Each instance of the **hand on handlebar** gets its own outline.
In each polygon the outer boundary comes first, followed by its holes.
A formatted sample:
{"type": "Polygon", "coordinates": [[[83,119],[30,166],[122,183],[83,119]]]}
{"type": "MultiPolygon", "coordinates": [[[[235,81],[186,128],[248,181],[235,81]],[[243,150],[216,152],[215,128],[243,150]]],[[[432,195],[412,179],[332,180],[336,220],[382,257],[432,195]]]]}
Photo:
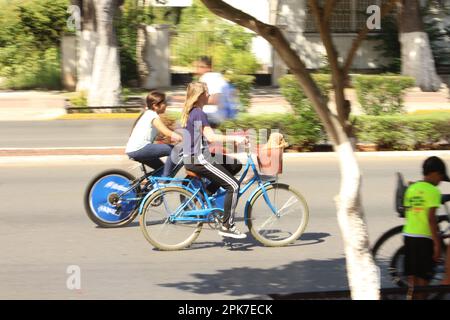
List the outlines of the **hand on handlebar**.
{"type": "Polygon", "coordinates": [[[177,143],[181,142],[183,139],[183,137],[179,134],[175,132],[173,132],[171,136],[171,141],[177,143]]]}
{"type": "Polygon", "coordinates": [[[249,142],[248,138],[244,136],[237,136],[235,137],[235,141],[237,144],[241,144],[243,143],[247,145],[249,142]]]}

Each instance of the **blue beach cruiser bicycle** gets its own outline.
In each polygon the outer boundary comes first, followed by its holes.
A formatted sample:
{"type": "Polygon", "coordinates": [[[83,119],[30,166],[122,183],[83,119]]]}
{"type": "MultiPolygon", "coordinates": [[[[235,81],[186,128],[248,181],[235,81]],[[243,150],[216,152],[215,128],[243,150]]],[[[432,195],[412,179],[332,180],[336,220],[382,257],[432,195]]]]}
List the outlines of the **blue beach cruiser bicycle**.
{"type": "MultiPolygon", "coordinates": [[[[207,181],[194,173],[186,171],[190,179],[174,179],[167,184],[155,188],[147,194],[141,202],[139,210],[140,220],[140,227],[146,240],[158,250],[179,250],[190,246],[198,237],[205,223],[216,229],[220,227],[225,193],[223,188],[213,195],[208,195],[205,188],[207,181]]],[[[289,185],[277,182],[277,176],[271,176],[260,174],[252,158],[249,145],[247,145],[247,162],[242,175],[239,180],[241,187],[239,194],[240,199],[254,184],[256,187],[246,201],[244,212],[244,221],[250,232],[256,240],[266,246],[274,247],[287,245],[297,240],[303,233],[307,225],[309,217],[309,212],[307,204],[302,194],[289,185]],[[241,184],[251,169],[254,176],[245,185],[241,184]]],[[[283,149],[273,150],[269,161],[277,161],[278,169],[281,169],[283,149]]],[[[263,162],[258,155],[258,164],[261,170],[263,162]]]]}

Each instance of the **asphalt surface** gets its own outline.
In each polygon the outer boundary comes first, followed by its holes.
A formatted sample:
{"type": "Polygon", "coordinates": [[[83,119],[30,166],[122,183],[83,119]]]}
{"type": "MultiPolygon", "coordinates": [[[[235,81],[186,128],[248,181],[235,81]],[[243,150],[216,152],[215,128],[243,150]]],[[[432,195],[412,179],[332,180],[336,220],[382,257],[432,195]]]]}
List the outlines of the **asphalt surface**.
{"type": "MultiPolygon", "coordinates": [[[[30,163],[20,162],[0,165],[0,192],[2,203],[0,218],[0,299],[225,299],[266,298],[268,293],[284,293],[348,289],[342,241],[337,223],[333,198],[339,187],[338,163],[335,158],[308,158],[286,159],[282,181],[292,185],[303,193],[310,207],[310,220],[306,231],[295,244],[281,248],[267,248],[254,241],[248,233],[248,239],[235,241],[233,247],[225,246],[216,232],[206,227],[191,249],[174,252],[155,251],[142,235],[137,222],[128,227],[117,229],[102,229],[95,226],[86,216],[83,206],[83,193],[90,179],[100,171],[111,168],[128,169],[133,163],[126,160],[109,160],[99,157],[95,159],[74,161],[62,156],[60,160],[30,163]],[[81,273],[81,289],[70,290],[66,284],[69,278],[68,267],[79,266],[81,273]]],[[[388,228],[403,223],[393,212],[393,197],[395,186],[394,171],[401,170],[408,180],[420,179],[421,157],[397,158],[364,157],[360,162],[363,173],[363,202],[372,244],[388,228]]],[[[238,219],[238,226],[245,232],[244,222],[238,219]]],[[[443,192],[450,192],[450,185],[442,185],[443,192]]],[[[238,209],[238,216],[242,217],[242,201],[238,209]]],[[[383,287],[391,286],[384,278],[383,287]]]]}
{"type": "Polygon", "coordinates": [[[99,146],[103,147],[114,146],[125,146],[135,119],[125,119],[123,120],[64,120],[42,121],[16,121],[0,122],[0,148],[36,148],[59,147],[90,147],[99,146]]]}

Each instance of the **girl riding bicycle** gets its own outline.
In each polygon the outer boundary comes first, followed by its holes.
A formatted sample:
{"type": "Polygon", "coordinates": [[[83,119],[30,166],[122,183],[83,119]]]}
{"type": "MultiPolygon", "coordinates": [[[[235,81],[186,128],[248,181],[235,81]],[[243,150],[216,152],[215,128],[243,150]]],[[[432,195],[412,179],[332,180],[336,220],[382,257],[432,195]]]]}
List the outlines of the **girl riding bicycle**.
{"type": "MultiPolygon", "coordinates": [[[[231,137],[214,133],[202,108],[207,104],[209,96],[207,85],[201,82],[195,82],[188,85],[186,99],[181,118],[181,124],[188,136],[184,138],[183,158],[186,169],[195,173],[212,181],[213,188],[218,189],[220,186],[226,190],[226,195],[224,201],[224,214],[219,234],[225,237],[229,237],[241,239],[247,237],[236,228],[234,222],[235,211],[238,201],[239,183],[234,176],[240,169],[241,165],[231,164],[235,162],[224,156],[218,158],[226,161],[218,161],[217,157],[213,157],[209,151],[209,143],[230,141],[238,143],[242,143],[246,141],[246,137],[236,136],[231,137]]],[[[211,191],[211,185],[208,189],[211,191]]]]}
{"type": "Polygon", "coordinates": [[[160,117],[166,110],[165,94],[157,91],[151,91],[146,98],[146,107],[136,121],[134,125],[126,147],[126,153],[129,158],[147,165],[155,170],[160,168],[164,165],[162,176],[165,177],[169,176],[174,166],[170,156],[173,148],[172,144],[160,144],[154,143],[156,137],[158,133],[162,133],[163,135],[172,139],[172,141],[178,142],[183,139],[180,135],[167,128],[161,120],[160,117]],[[169,156],[164,164],[160,158],[164,156],[169,156]]]}

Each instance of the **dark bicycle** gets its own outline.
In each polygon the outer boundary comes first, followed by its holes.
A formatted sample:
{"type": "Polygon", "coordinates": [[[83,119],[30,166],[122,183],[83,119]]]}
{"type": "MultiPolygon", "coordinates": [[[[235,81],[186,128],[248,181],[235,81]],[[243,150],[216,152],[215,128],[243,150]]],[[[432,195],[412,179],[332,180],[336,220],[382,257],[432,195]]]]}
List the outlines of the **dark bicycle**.
{"type": "MultiPolygon", "coordinates": [[[[405,254],[403,234],[403,224],[390,229],[386,232],[377,240],[372,249],[372,252],[375,262],[380,269],[380,276],[382,280],[388,280],[387,286],[390,282],[400,287],[407,287],[407,278],[404,274],[404,256],[405,254]]],[[[439,214],[437,218],[441,243],[441,251],[443,256],[440,262],[436,264],[433,278],[429,285],[439,285],[445,276],[445,259],[446,249],[450,241],[450,210],[447,204],[450,200],[450,195],[442,195],[441,203],[444,210],[444,214],[439,214]]]]}

